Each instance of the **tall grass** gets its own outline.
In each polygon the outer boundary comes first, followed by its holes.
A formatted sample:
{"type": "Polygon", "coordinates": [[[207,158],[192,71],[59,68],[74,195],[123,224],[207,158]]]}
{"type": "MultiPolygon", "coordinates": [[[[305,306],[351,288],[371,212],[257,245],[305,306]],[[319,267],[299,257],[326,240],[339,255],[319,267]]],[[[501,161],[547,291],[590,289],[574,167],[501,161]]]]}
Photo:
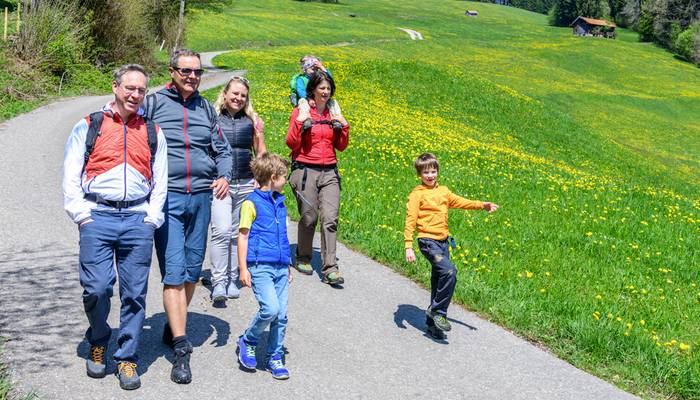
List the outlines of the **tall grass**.
{"type": "Polygon", "coordinates": [[[424,259],[414,265],[403,262],[402,235],[406,196],[418,182],[410,163],[422,151],[433,151],[441,159],[441,182],[464,197],[495,201],[503,206],[496,214],[453,211],[449,224],[459,246],[451,255],[460,272],[455,300],[527,338],[542,343],[563,358],[645,398],[700,398],[700,351],[698,267],[700,254],[696,244],[700,230],[700,112],[695,105],[700,89],[700,71],[676,60],[662,50],[637,43],[633,34],[623,30],[618,41],[594,41],[571,37],[570,30],[547,27],[546,16],[482,3],[466,3],[480,14],[475,20],[462,17],[464,3],[432,1],[355,1],[341,7],[292,2],[271,4],[262,0],[254,2],[236,1],[229,12],[194,14],[188,38],[193,47],[261,45],[253,50],[241,49],[216,59],[220,65],[249,71],[256,108],[266,121],[269,150],[288,154],[284,141],[290,108],[286,100],[289,76],[295,72],[300,54],[317,53],[333,71],[338,86],[337,97],[352,127],[349,149],[339,156],[343,182],[340,239],[427,286],[430,271],[424,259]],[[397,34],[396,26],[420,30],[428,40],[417,43],[397,34]],[[211,27],[232,26],[210,38],[211,27]],[[324,45],[332,40],[352,45],[337,47],[324,45]],[[357,13],[361,18],[346,18],[344,11],[357,13]],[[315,29],[296,30],[303,23],[315,29]],[[271,47],[264,40],[284,45],[271,47]]]}

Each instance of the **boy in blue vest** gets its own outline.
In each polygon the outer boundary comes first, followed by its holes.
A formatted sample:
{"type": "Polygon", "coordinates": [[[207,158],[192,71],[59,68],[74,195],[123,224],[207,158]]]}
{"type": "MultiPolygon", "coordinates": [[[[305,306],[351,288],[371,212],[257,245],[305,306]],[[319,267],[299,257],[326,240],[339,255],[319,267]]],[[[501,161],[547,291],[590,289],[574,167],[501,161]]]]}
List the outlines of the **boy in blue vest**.
{"type": "Polygon", "coordinates": [[[256,347],[261,334],[268,325],[270,325],[267,348],[267,368],[275,379],[289,379],[289,373],[283,362],[283,344],[287,323],[288,286],[291,279],[290,268],[290,248],[287,236],[285,198],[281,193],[286,182],[287,171],[289,163],[278,155],[268,152],[255,159],[251,164],[253,174],[260,187],[252,192],[241,205],[238,244],[238,258],[241,284],[252,288],[260,307],[244,334],[238,338],[238,358],[242,368],[254,371],[257,365],[256,354],[256,347]]]}

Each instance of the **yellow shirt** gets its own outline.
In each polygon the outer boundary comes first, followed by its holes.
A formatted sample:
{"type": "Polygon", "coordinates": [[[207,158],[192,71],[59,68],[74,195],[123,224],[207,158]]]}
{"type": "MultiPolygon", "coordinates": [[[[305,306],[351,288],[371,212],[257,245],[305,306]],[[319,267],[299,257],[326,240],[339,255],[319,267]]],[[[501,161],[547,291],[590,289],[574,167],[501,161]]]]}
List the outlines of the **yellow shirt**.
{"type": "Polygon", "coordinates": [[[241,205],[239,223],[239,229],[250,229],[256,217],[256,211],[255,206],[253,202],[249,200],[245,200],[241,205]]]}
{"type": "Polygon", "coordinates": [[[455,208],[474,210],[483,209],[484,203],[480,201],[469,200],[453,194],[446,186],[435,185],[432,189],[422,184],[415,187],[410,194],[408,200],[404,234],[405,248],[412,248],[414,230],[418,230],[417,237],[421,237],[442,240],[446,239],[449,235],[448,224],[448,209],[455,208]]]}

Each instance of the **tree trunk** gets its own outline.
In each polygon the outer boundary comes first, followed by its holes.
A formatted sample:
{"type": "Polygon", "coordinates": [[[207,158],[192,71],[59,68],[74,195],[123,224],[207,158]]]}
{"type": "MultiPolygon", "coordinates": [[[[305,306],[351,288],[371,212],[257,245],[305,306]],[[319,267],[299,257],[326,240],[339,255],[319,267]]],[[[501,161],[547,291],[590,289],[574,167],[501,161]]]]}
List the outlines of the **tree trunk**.
{"type": "Polygon", "coordinates": [[[173,52],[177,50],[179,46],[180,39],[182,35],[184,27],[184,16],[185,4],[185,0],[180,0],[180,7],[179,14],[178,29],[176,38],[173,49],[173,52]]]}

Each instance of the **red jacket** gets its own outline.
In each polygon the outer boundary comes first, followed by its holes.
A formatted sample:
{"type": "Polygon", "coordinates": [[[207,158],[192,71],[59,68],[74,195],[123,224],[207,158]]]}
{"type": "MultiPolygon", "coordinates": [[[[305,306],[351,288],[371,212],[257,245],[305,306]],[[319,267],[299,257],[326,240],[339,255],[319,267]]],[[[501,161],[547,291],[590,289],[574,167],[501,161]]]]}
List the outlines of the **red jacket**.
{"type": "MultiPolygon", "coordinates": [[[[302,134],[302,128],[303,122],[296,121],[299,113],[298,108],[294,108],[290,118],[289,126],[286,141],[287,146],[292,150],[291,155],[292,160],[304,163],[323,166],[337,164],[335,150],[344,151],[348,144],[349,140],[349,124],[342,127],[342,131],[338,134],[334,133],[332,126],[327,124],[315,124],[309,129],[302,134]]],[[[330,113],[327,107],[321,115],[318,114],[316,108],[311,108],[311,117],[313,121],[330,121],[330,113]]]]}

